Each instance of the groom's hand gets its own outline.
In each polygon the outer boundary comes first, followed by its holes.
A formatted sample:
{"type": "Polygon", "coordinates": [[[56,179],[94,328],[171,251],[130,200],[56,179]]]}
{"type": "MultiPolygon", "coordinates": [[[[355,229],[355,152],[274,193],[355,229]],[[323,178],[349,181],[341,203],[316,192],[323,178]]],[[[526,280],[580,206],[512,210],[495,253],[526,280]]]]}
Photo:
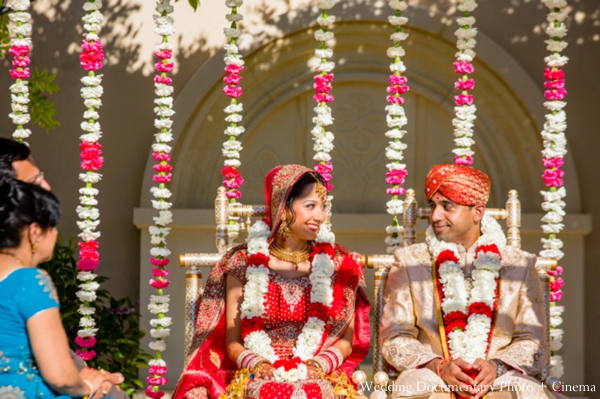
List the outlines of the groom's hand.
{"type": "Polygon", "coordinates": [[[475,379],[475,383],[477,391],[477,395],[473,399],[479,399],[489,391],[493,385],[494,381],[496,378],[498,365],[493,361],[487,361],[479,358],[473,363],[473,367],[477,370],[477,376],[475,379]]]}
{"type": "Polygon", "coordinates": [[[467,374],[469,372],[473,373],[476,372],[475,366],[471,364],[459,358],[460,359],[452,360],[444,365],[441,371],[441,377],[451,390],[458,394],[460,396],[471,399],[476,399],[478,393],[474,387],[476,381],[467,374]]]}

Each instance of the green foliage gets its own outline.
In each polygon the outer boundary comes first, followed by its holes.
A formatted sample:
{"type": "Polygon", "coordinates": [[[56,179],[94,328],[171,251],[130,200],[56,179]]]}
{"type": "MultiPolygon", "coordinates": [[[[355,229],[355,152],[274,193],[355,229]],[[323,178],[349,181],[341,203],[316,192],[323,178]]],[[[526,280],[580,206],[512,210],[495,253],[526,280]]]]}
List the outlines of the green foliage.
{"type": "MultiPolygon", "coordinates": [[[[138,305],[133,303],[130,298],[117,300],[107,291],[100,288],[97,292],[98,299],[92,304],[96,309],[96,326],[99,330],[97,337],[97,342],[94,348],[98,356],[94,359],[86,363],[89,367],[100,368],[114,372],[122,372],[126,381],[119,386],[130,396],[136,389],[143,388],[143,384],[138,377],[138,368],[147,367],[147,360],[152,357],[139,347],[139,342],[145,334],[140,328],[140,315],[137,311],[138,305]]],[[[66,245],[60,236],[54,249],[54,255],[52,260],[41,265],[51,276],[56,285],[61,304],[61,317],[73,351],[78,348],[74,341],[78,331],[80,317],[77,311],[79,304],[76,295],[78,288],[76,259],[76,243],[72,237],[66,245]]],[[[95,281],[101,284],[109,279],[100,275],[95,281]]]]}
{"type": "Polygon", "coordinates": [[[48,96],[61,90],[54,82],[57,74],[50,74],[47,70],[39,71],[38,68],[33,68],[29,82],[30,96],[30,110],[32,122],[48,131],[62,125],[53,117],[58,114],[55,103],[49,100],[48,96]]]}
{"type": "Polygon", "coordinates": [[[1,14],[0,17],[0,59],[6,58],[8,51],[10,47],[10,41],[8,29],[8,14],[1,14]]]}

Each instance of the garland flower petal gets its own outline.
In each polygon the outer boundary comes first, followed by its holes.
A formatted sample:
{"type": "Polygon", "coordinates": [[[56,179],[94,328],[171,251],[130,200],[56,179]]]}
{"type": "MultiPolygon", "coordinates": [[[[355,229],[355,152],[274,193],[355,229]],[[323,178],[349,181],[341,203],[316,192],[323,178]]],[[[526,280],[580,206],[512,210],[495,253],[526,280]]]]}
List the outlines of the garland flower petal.
{"type": "Polygon", "coordinates": [[[395,31],[390,37],[393,42],[393,46],[387,49],[387,55],[394,60],[390,65],[389,85],[386,90],[388,94],[386,98],[388,104],[385,109],[387,113],[386,121],[389,129],[385,134],[390,141],[386,149],[386,156],[389,162],[387,166],[386,183],[391,186],[386,191],[392,197],[387,203],[387,211],[392,217],[392,224],[386,228],[387,236],[385,240],[387,247],[387,253],[393,253],[394,250],[402,245],[402,238],[403,228],[397,217],[403,213],[403,201],[399,198],[407,192],[403,186],[407,175],[406,165],[402,163],[404,157],[403,152],[408,146],[401,141],[407,132],[403,128],[407,123],[407,119],[403,105],[405,100],[402,96],[409,88],[406,76],[401,75],[407,70],[401,58],[406,54],[400,43],[408,38],[408,34],[403,31],[403,27],[409,20],[401,14],[409,6],[405,0],[390,0],[389,5],[394,11],[394,15],[388,17],[390,24],[395,27],[395,31]]]}
{"type": "Polygon", "coordinates": [[[78,312],[81,316],[80,325],[76,342],[81,348],[76,353],[85,361],[93,359],[96,355],[92,348],[96,341],[95,336],[98,330],[95,326],[93,302],[97,299],[95,294],[100,285],[94,281],[97,276],[93,272],[98,268],[100,261],[98,239],[101,233],[96,229],[100,223],[100,215],[97,206],[98,202],[96,197],[100,191],[93,186],[100,181],[102,176],[99,172],[103,164],[102,147],[99,141],[102,136],[98,110],[101,105],[101,97],[103,93],[102,76],[95,73],[103,66],[104,54],[98,34],[104,18],[100,10],[103,4],[99,1],[86,1],[83,6],[85,13],[82,19],[85,36],[82,42],[82,50],[80,56],[80,64],[87,73],[81,80],[83,84],[80,93],[83,99],[86,110],[83,115],[84,120],[80,125],[83,133],[80,137],[80,166],[83,172],[78,176],[86,184],[79,191],[80,204],[76,209],[79,219],[77,223],[80,230],[79,239],[79,256],[77,264],[78,272],[77,278],[80,282],[79,290],[76,294],[81,303],[78,312]]]}
{"type": "MultiPolygon", "coordinates": [[[[546,213],[542,219],[542,231],[549,236],[542,239],[543,249],[539,256],[560,259],[564,256],[562,251],[563,241],[556,237],[564,227],[563,223],[566,191],[564,185],[564,172],[562,168],[567,150],[566,130],[567,122],[564,99],[567,94],[565,87],[565,74],[562,68],[567,64],[568,58],[561,53],[567,46],[567,42],[563,40],[567,33],[565,22],[569,12],[567,0],[541,0],[550,9],[547,18],[548,24],[546,31],[550,39],[546,40],[547,49],[551,54],[544,59],[546,66],[544,76],[546,80],[544,96],[546,100],[544,105],[548,111],[541,135],[543,140],[542,160],[544,168],[542,179],[548,190],[540,192],[543,197],[542,208],[546,213]]],[[[561,314],[565,308],[556,304],[562,297],[562,287],[565,281],[560,277],[563,268],[559,266],[556,271],[549,271],[550,281],[550,325],[551,347],[552,352],[549,373],[550,377],[560,379],[564,373],[561,356],[554,353],[562,347],[563,330],[558,327],[562,324],[561,314]]]]}
{"type": "Polygon", "coordinates": [[[149,282],[150,286],[156,289],[156,295],[151,295],[148,309],[156,317],[150,320],[151,327],[150,334],[154,340],[149,343],[150,350],[155,351],[154,358],[149,361],[149,375],[146,379],[148,386],[145,393],[149,398],[161,398],[165,393],[160,388],[169,381],[163,375],[169,370],[161,354],[166,348],[165,340],[170,334],[171,318],[165,316],[169,309],[169,295],[165,295],[164,291],[170,284],[168,278],[169,272],[166,268],[170,261],[169,257],[171,253],[167,246],[167,237],[171,230],[168,226],[172,221],[171,203],[170,198],[172,194],[167,186],[172,177],[171,154],[171,147],[169,143],[173,140],[172,129],[172,116],[176,113],[173,109],[173,93],[172,78],[168,75],[174,71],[173,54],[173,47],[169,42],[169,36],[175,34],[174,21],[171,15],[174,10],[170,0],[159,0],[156,4],[154,19],[155,25],[155,33],[161,37],[161,42],[157,45],[154,55],[156,59],[154,81],[155,90],[154,109],[155,116],[154,125],[157,130],[155,134],[155,142],[152,147],[155,163],[153,167],[155,174],[152,180],[157,184],[150,189],[153,197],[152,207],[158,211],[158,216],[153,218],[154,224],[149,227],[152,247],[150,251],[153,278],[149,282]]]}
{"type": "Polygon", "coordinates": [[[11,112],[9,116],[15,125],[15,129],[12,135],[15,140],[22,142],[31,135],[31,130],[24,126],[30,122],[31,118],[28,105],[30,101],[29,94],[28,78],[30,77],[30,68],[28,67],[30,63],[29,53],[31,48],[31,34],[32,26],[30,22],[32,16],[28,11],[30,7],[30,0],[13,0],[10,4],[12,11],[8,14],[9,22],[8,31],[9,29],[10,44],[9,53],[13,56],[12,67],[9,72],[11,76],[15,81],[10,87],[11,95],[11,112]]]}
{"type": "Polygon", "coordinates": [[[471,165],[473,162],[473,157],[474,153],[471,147],[474,143],[473,136],[473,131],[476,109],[473,103],[473,95],[469,92],[475,88],[475,80],[468,75],[474,73],[474,67],[472,63],[476,54],[474,50],[476,43],[475,37],[477,33],[477,29],[473,27],[476,19],[469,14],[478,6],[476,0],[458,0],[458,8],[462,13],[457,20],[459,27],[455,33],[457,40],[457,47],[456,60],[454,63],[454,69],[457,74],[461,75],[455,84],[455,88],[461,92],[454,97],[455,103],[455,116],[452,122],[454,127],[454,132],[456,148],[452,151],[455,155],[454,160],[455,164],[464,165],[471,165]]]}

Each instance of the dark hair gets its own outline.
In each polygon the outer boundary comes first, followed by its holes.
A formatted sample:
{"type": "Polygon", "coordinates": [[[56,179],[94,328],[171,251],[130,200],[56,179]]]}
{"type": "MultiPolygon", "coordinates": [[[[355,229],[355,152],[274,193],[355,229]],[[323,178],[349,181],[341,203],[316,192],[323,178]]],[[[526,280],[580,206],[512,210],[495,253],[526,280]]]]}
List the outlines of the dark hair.
{"type": "Polygon", "coordinates": [[[12,139],[4,138],[0,138],[0,173],[7,174],[12,177],[15,177],[15,172],[12,163],[18,161],[31,160],[31,153],[29,148],[26,144],[20,143],[12,139]]]}
{"type": "Polygon", "coordinates": [[[58,199],[50,192],[36,185],[19,181],[4,174],[0,174],[0,249],[18,247],[21,242],[24,228],[36,222],[44,231],[57,225],[61,213],[58,199]]]}
{"type": "Polygon", "coordinates": [[[301,176],[292,187],[286,203],[286,208],[290,211],[292,215],[292,219],[287,224],[292,224],[295,220],[295,214],[292,205],[295,199],[299,197],[304,191],[307,186],[315,183],[319,183],[324,185],[324,181],[318,173],[310,172],[301,176]]]}

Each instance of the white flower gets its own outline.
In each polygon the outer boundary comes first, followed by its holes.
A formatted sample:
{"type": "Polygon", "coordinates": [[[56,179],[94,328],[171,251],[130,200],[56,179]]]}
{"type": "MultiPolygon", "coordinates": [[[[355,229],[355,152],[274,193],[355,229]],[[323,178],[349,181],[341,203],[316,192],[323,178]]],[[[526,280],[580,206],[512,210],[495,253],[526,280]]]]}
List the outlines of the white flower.
{"type": "Polygon", "coordinates": [[[467,17],[461,17],[457,18],[457,21],[458,25],[465,26],[469,26],[474,24],[475,22],[475,18],[471,16],[467,17]]]}
{"type": "Polygon", "coordinates": [[[153,327],[159,327],[157,326],[167,327],[171,325],[172,325],[172,318],[170,317],[162,317],[164,318],[156,319],[151,319],[150,321],[150,325],[153,327]]]}
{"type": "Polygon", "coordinates": [[[564,50],[568,45],[568,43],[564,41],[546,40],[545,42],[547,45],[547,50],[551,52],[560,52],[564,50]]]}
{"type": "Polygon", "coordinates": [[[166,337],[170,335],[170,329],[166,328],[162,328],[164,329],[151,329],[150,334],[153,338],[159,338],[161,339],[166,337]]]}
{"type": "Polygon", "coordinates": [[[243,133],[244,133],[245,129],[244,127],[240,126],[229,126],[225,129],[224,133],[227,135],[232,136],[238,136],[243,133]]]}
{"type": "Polygon", "coordinates": [[[326,41],[332,40],[334,37],[334,33],[330,31],[326,32],[324,32],[320,29],[314,32],[314,36],[317,41],[325,42],[326,41]]]}
{"type": "Polygon", "coordinates": [[[320,72],[330,72],[334,69],[335,65],[335,63],[330,61],[326,62],[322,62],[317,66],[316,70],[320,72]]]}
{"type": "Polygon", "coordinates": [[[385,134],[385,136],[391,139],[402,139],[407,132],[406,130],[396,129],[390,129],[392,130],[388,130],[385,134]]]}
{"type": "Polygon", "coordinates": [[[327,242],[333,245],[335,242],[335,234],[331,231],[330,226],[331,225],[327,223],[323,223],[320,227],[319,231],[317,235],[316,242],[323,243],[323,242],[327,242]]]}
{"type": "Polygon", "coordinates": [[[100,0],[95,0],[91,1],[86,1],[83,5],[83,9],[86,11],[94,11],[99,10],[102,6],[102,1],[100,0]]]}
{"type": "Polygon", "coordinates": [[[81,284],[79,285],[80,289],[88,291],[96,291],[100,286],[101,285],[95,282],[89,282],[87,283],[81,284]]]}
{"type": "Polygon", "coordinates": [[[242,6],[243,2],[243,0],[226,0],[226,6],[230,8],[238,7],[242,6]]]}
{"type": "Polygon", "coordinates": [[[303,362],[311,358],[316,354],[316,350],[319,348],[322,336],[325,329],[325,322],[315,317],[309,317],[297,339],[297,342],[293,350],[293,355],[299,357],[303,362]]]}
{"type": "Polygon", "coordinates": [[[404,0],[390,0],[388,3],[391,8],[396,10],[403,11],[407,9],[408,5],[404,0]]]}
{"type": "Polygon", "coordinates": [[[83,328],[90,328],[95,326],[96,325],[95,321],[91,318],[87,317],[82,317],[79,322],[79,326],[83,328]]]}
{"type": "Polygon", "coordinates": [[[229,28],[223,28],[225,35],[230,38],[236,38],[240,36],[241,32],[239,29],[229,28]]]}
{"type": "Polygon", "coordinates": [[[224,109],[225,112],[228,113],[238,113],[243,111],[243,104],[241,103],[237,103],[239,104],[231,104],[224,109]]]}
{"type": "Polygon", "coordinates": [[[149,304],[148,305],[148,309],[152,314],[167,313],[169,310],[169,304],[167,303],[163,303],[159,304],[155,303],[151,303],[149,304]]]}
{"type": "Polygon", "coordinates": [[[335,2],[335,0],[318,0],[317,3],[318,7],[323,10],[327,10],[332,8],[334,6],[335,2]]]}
{"type": "Polygon", "coordinates": [[[388,20],[392,26],[399,26],[404,25],[408,22],[408,18],[404,17],[392,16],[388,16],[388,20]]]}
{"type": "Polygon", "coordinates": [[[86,306],[83,304],[81,304],[78,309],[78,313],[84,316],[88,316],[94,314],[96,310],[92,307],[86,306]]]}
{"type": "Polygon", "coordinates": [[[240,54],[229,54],[228,55],[224,57],[224,60],[226,65],[231,65],[231,64],[242,67],[245,63],[240,54]]]}
{"type": "Polygon", "coordinates": [[[400,61],[392,64],[390,64],[390,71],[393,72],[398,72],[402,73],[406,71],[406,67],[402,61],[400,61]]]}
{"type": "Polygon", "coordinates": [[[96,299],[96,294],[95,292],[81,291],[77,291],[76,294],[80,301],[85,302],[94,302],[96,299]]]}
{"type": "Polygon", "coordinates": [[[158,225],[165,226],[169,224],[173,221],[172,216],[172,212],[170,211],[160,211],[158,217],[153,217],[154,223],[158,225]]]}
{"type": "Polygon", "coordinates": [[[544,60],[546,63],[548,67],[562,67],[567,64],[569,58],[565,56],[558,54],[552,54],[552,55],[545,57],[544,60]]]}
{"type": "Polygon", "coordinates": [[[256,331],[247,335],[244,340],[244,347],[249,350],[263,357],[264,357],[272,363],[273,363],[279,359],[271,346],[271,340],[267,333],[263,331],[256,331]]]}
{"type": "Polygon", "coordinates": [[[387,56],[391,58],[402,57],[405,55],[405,52],[403,48],[401,47],[389,47],[387,50],[387,56]]]}
{"type": "Polygon", "coordinates": [[[477,4],[475,0],[459,0],[458,10],[462,11],[463,12],[471,12],[477,8],[477,4]]]}
{"type": "Polygon", "coordinates": [[[164,248],[153,247],[152,249],[151,247],[150,254],[154,257],[160,256],[164,257],[168,257],[171,253],[170,249],[164,248]]]}
{"type": "Polygon", "coordinates": [[[150,349],[157,351],[162,351],[166,350],[166,344],[164,341],[160,340],[155,340],[157,341],[151,341],[149,344],[150,349]]]}
{"type": "Polygon", "coordinates": [[[91,337],[95,336],[98,330],[97,328],[92,328],[90,329],[86,329],[78,330],[77,335],[80,337],[86,338],[87,337],[91,337]]]}
{"type": "Polygon", "coordinates": [[[554,24],[549,24],[547,28],[546,29],[546,33],[551,37],[556,38],[554,37],[560,38],[564,37],[566,35],[567,31],[566,26],[562,23],[557,27],[555,27],[554,24]]]}
{"type": "Polygon", "coordinates": [[[83,173],[79,174],[79,179],[87,183],[91,183],[93,184],[98,183],[101,179],[102,175],[98,173],[89,171],[87,173],[83,173]]]}
{"type": "Polygon", "coordinates": [[[238,13],[236,14],[228,14],[226,15],[226,19],[230,22],[237,22],[243,20],[243,15],[238,13]]]}
{"type": "Polygon", "coordinates": [[[408,33],[404,32],[396,32],[390,35],[390,39],[395,42],[405,41],[408,37],[408,33]]]}
{"type": "Polygon", "coordinates": [[[402,214],[403,210],[403,201],[399,200],[391,200],[386,203],[387,208],[387,212],[392,215],[397,215],[402,214]]]}
{"type": "Polygon", "coordinates": [[[265,310],[264,307],[264,302],[266,294],[268,290],[268,281],[269,269],[263,265],[259,265],[258,267],[248,267],[246,270],[246,277],[247,281],[244,287],[243,301],[240,309],[243,318],[250,318],[263,315],[265,310]]]}

